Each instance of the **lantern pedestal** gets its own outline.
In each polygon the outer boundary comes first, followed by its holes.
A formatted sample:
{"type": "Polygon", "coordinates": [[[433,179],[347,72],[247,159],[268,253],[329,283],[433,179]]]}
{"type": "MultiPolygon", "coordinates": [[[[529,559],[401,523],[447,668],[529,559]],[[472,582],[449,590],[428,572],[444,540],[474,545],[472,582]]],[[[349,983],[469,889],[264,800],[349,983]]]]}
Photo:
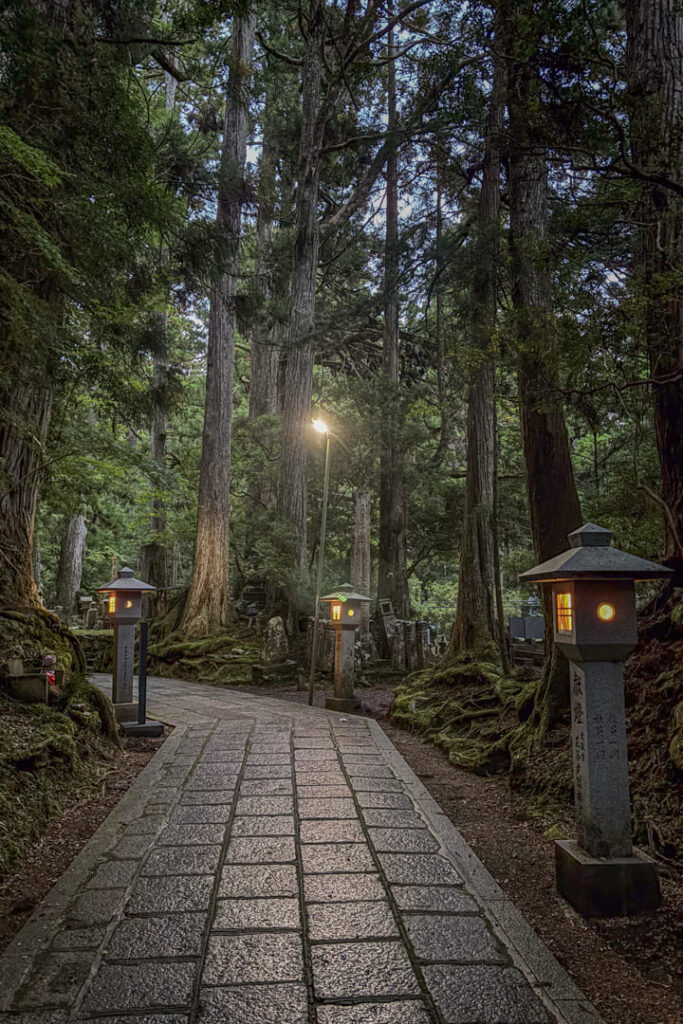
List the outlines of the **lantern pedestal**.
{"type": "Polygon", "coordinates": [[[605,917],[626,916],[654,909],[661,905],[661,896],[657,868],[654,861],[642,852],[635,849],[629,857],[601,858],[594,857],[576,843],[569,841],[556,841],[555,848],[556,882],[558,891],[583,917],[605,917]]]}
{"type": "Polygon", "coordinates": [[[138,704],[133,699],[133,687],[135,636],[135,623],[114,623],[114,656],[112,700],[117,721],[122,722],[130,722],[137,721],[138,715],[138,704]]]}
{"type": "Polygon", "coordinates": [[[353,687],[354,681],[354,652],[355,626],[342,626],[335,626],[334,697],[325,699],[325,707],[330,710],[352,713],[358,706],[353,687]]]}

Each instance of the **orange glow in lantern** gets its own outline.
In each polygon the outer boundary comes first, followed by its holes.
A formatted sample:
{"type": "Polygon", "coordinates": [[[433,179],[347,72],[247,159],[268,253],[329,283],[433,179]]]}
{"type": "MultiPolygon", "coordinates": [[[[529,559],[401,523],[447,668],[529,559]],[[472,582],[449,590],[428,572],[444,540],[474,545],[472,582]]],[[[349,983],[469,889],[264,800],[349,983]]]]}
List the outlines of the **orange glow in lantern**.
{"type": "Polygon", "coordinates": [[[110,594],[108,600],[108,613],[113,614],[116,609],[116,599],[115,594],[110,594]]]}
{"type": "Polygon", "coordinates": [[[597,608],[597,615],[600,621],[607,622],[611,622],[615,617],[616,613],[614,605],[608,602],[601,602],[597,608]]]}
{"type": "Polygon", "coordinates": [[[573,632],[573,618],[572,593],[558,593],[556,596],[556,612],[557,628],[558,632],[573,632]]]}
{"type": "Polygon", "coordinates": [[[331,606],[331,615],[333,621],[341,621],[341,615],[342,607],[341,603],[333,603],[331,606]]]}
{"type": "Polygon", "coordinates": [[[133,607],[133,601],[129,599],[125,601],[125,605],[126,609],[129,609],[133,607]]]}

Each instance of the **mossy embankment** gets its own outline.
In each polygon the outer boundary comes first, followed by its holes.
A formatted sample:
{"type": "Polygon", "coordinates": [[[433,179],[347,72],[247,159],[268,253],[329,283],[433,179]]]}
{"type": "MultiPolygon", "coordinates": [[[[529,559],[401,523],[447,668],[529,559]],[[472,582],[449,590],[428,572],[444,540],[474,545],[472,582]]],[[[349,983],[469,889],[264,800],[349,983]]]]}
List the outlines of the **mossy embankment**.
{"type": "Polygon", "coordinates": [[[0,694],[0,881],[14,869],[30,846],[39,838],[51,820],[57,817],[70,803],[90,798],[113,766],[121,748],[108,698],[80,676],[74,676],[65,688],[56,707],[48,707],[42,704],[24,704],[0,694]]]}
{"type": "Polygon", "coordinates": [[[252,680],[252,666],[260,660],[260,636],[254,628],[235,626],[230,633],[193,640],[185,638],[177,633],[173,633],[150,644],[148,650],[148,674],[199,682],[218,686],[229,685],[250,684],[252,680]]]}
{"type": "MultiPolygon", "coordinates": [[[[569,712],[543,736],[533,712],[537,679],[520,672],[507,678],[494,661],[464,657],[453,664],[412,674],[397,688],[393,719],[443,749],[452,763],[480,774],[507,773],[512,788],[524,797],[530,812],[570,823],[573,813],[573,787],[569,712]]],[[[683,862],[683,615],[680,604],[641,623],[639,647],[626,664],[625,681],[628,744],[635,842],[675,862],[683,862]]]]}

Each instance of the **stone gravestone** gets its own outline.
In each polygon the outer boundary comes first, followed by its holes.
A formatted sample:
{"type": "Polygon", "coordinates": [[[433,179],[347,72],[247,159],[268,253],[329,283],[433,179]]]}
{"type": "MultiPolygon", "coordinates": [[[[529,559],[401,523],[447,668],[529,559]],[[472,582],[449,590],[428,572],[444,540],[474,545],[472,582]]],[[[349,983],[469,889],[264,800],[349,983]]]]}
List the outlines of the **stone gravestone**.
{"type": "Polygon", "coordinates": [[[429,626],[427,620],[418,620],[415,625],[416,629],[416,647],[417,669],[423,669],[427,667],[430,659],[429,636],[429,626]]]}
{"type": "Polygon", "coordinates": [[[403,673],[405,670],[405,644],[404,633],[401,622],[397,621],[396,628],[390,641],[390,648],[391,666],[394,671],[403,673]]]}
{"type": "Polygon", "coordinates": [[[417,667],[417,644],[416,623],[412,620],[408,620],[403,622],[404,633],[405,655],[405,664],[408,672],[414,672],[417,667]]]}
{"type": "Polygon", "coordinates": [[[268,620],[264,634],[261,657],[264,664],[269,665],[277,664],[287,660],[289,653],[289,644],[282,617],[276,616],[268,620]]]}

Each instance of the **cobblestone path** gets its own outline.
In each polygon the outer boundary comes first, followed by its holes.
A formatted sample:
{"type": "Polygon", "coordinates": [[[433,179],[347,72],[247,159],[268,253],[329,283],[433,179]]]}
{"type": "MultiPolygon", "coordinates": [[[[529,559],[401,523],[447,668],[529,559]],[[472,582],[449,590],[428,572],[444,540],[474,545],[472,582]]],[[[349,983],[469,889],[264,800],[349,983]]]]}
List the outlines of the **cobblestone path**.
{"type": "Polygon", "coordinates": [[[447,1024],[600,1024],[600,1018],[512,906],[374,721],[172,680],[150,680],[151,711],[177,727],[116,809],[64,875],[0,961],[1,1024],[59,1024],[72,1019],[123,1024],[447,1024]]]}

